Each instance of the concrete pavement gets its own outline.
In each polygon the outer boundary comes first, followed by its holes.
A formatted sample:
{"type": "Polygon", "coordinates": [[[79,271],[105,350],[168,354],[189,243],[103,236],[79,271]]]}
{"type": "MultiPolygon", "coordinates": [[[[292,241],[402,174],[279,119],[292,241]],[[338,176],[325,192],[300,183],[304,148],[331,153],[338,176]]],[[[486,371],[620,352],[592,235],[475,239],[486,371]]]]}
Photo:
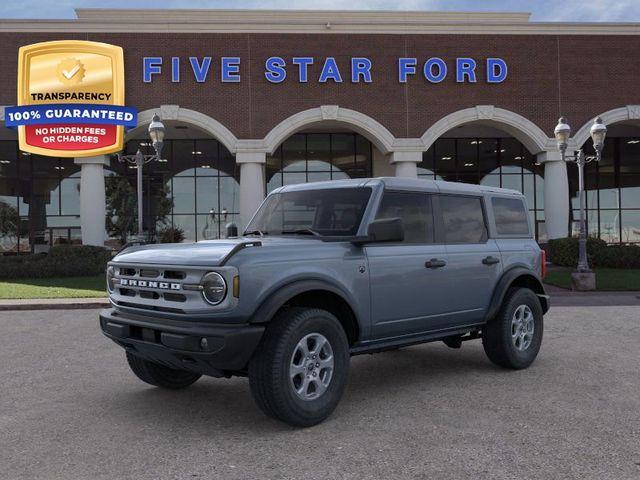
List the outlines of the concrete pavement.
{"type": "Polygon", "coordinates": [[[353,358],[349,384],[341,405],[328,421],[314,428],[295,430],[263,416],[252,401],[246,379],[202,379],[186,391],[162,391],[139,382],[128,369],[121,349],[100,335],[94,310],[39,312],[0,312],[0,478],[5,479],[350,479],[442,479],[446,478],[501,479],[640,479],[640,308],[632,307],[554,307],[546,318],[545,337],[539,358],[529,370],[515,372],[498,369],[486,360],[479,341],[465,343],[461,350],[452,350],[439,343],[353,358]]]}

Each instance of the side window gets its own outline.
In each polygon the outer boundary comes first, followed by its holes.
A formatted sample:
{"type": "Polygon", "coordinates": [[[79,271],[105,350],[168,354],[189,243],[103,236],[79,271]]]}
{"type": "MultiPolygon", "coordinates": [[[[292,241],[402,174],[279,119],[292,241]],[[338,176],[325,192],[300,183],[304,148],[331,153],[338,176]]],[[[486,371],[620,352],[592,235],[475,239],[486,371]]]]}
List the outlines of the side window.
{"type": "Polygon", "coordinates": [[[497,232],[500,235],[520,235],[527,236],[530,234],[527,213],[523,201],[518,198],[507,198],[493,197],[492,200],[493,211],[495,219],[497,232]]]}
{"type": "Polygon", "coordinates": [[[404,243],[433,243],[434,239],[433,218],[430,197],[427,193],[418,193],[389,191],[385,191],[375,219],[390,218],[401,218],[403,222],[405,239],[404,243]]]}
{"type": "Polygon", "coordinates": [[[438,198],[443,222],[445,243],[485,243],[488,237],[484,217],[481,198],[477,197],[447,195],[443,195],[438,198]]]}

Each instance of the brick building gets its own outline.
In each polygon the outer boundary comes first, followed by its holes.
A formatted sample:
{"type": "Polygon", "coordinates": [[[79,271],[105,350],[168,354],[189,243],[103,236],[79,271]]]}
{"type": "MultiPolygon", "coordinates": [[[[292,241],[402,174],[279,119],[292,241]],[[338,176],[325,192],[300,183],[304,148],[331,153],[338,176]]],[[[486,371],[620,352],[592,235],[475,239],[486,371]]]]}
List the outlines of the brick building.
{"type": "MultiPolygon", "coordinates": [[[[538,241],[566,236],[577,228],[577,167],[562,163],[552,133],[559,116],[566,116],[573,128],[570,148],[590,150],[589,126],[600,115],[609,129],[602,161],[586,168],[588,232],[612,243],[640,243],[640,57],[640,24],[585,23],[571,24],[530,22],[528,13],[469,13],[193,10],[157,11],[79,9],[74,20],[0,20],[0,54],[4,62],[0,75],[0,105],[15,105],[18,49],[24,45],[50,40],[79,39],[110,43],[124,48],[127,105],[139,109],[139,127],[127,133],[126,152],[149,148],[145,129],[156,111],[168,128],[162,162],[149,163],[144,169],[145,223],[151,231],[169,225],[181,227],[190,241],[220,237],[229,220],[243,225],[267,192],[284,184],[351,177],[414,176],[516,188],[526,194],[538,241]],[[173,206],[169,215],[157,215],[158,194],[170,197],[173,206]]],[[[44,157],[19,152],[15,131],[0,128],[0,201],[8,217],[20,218],[17,226],[0,228],[0,251],[37,250],[62,242],[102,243],[110,237],[103,227],[106,198],[105,185],[119,177],[135,182],[135,169],[108,156],[80,160],[44,157]]]]}

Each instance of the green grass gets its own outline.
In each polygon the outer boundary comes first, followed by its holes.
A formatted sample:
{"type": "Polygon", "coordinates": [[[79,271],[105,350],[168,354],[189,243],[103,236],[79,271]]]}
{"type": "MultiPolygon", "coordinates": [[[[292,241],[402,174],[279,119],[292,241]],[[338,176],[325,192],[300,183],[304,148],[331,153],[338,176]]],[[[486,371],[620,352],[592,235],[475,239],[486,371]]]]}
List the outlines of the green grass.
{"type": "MultiPolygon", "coordinates": [[[[640,290],[640,269],[618,269],[596,268],[594,270],[596,274],[596,289],[603,291],[635,291],[640,290]]],[[[548,271],[544,282],[548,284],[564,288],[571,288],[571,272],[575,269],[571,268],[555,269],[548,271]]]]}
{"type": "Polygon", "coordinates": [[[62,298],[81,298],[106,297],[106,288],[104,275],[89,277],[48,278],[38,279],[30,279],[0,280],[0,299],[39,299],[62,298]]]}

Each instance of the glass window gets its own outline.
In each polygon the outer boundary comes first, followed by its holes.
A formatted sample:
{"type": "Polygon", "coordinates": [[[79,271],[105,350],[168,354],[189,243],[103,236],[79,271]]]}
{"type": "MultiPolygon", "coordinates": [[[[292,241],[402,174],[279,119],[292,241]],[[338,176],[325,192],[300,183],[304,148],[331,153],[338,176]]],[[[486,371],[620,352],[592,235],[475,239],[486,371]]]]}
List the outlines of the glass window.
{"type": "Polygon", "coordinates": [[[477,140],[482,143],[478,143],[478,162],[480,174],[484,175],[494,171],[498,166],[498,161],[499,139],[483,138],[477,140]]]}
{"type": "Polygon", "coordinates": [[[65,178],[60,182],[61,198],[61,215],[80,215],[80,178],[65,178]]]}
{"type": "Polygon", "coordinates": [[[621,175],[620,181],[621,187],[621,208],[640,208],[640,175],[633,174],[621,175]]]}
{"type": "MultiPolygon", "coordinates": [[[[484,146],[484,139],[466,139],[458,139],[456,148],[457,160],[457,166],[458,176],[467,174],[476,173],[478,170],[478,150],[480,146],[484,146]]],[[[477,184],[477,178],[475,182],[477,184]]]]}
{"type": "Polygon", "coordinates": [[[331,151],[330,134],[311,134],[307,136],[307,167],[309,171],[331,171],[331,151]]]}
{"type": "Polygon", "coordinates": [[[172,182],[173,184],[172,189],[174,206],[173,209],[174,213],[195,213],[195,189],[194,178],[182,177],[175,177],[172,182]]]}
{"type": "MultiPolygon", "coordinates": [[[[201,177],[196,179],[196,201],[197,213],[207,214],[211,211],[218,212],[219,210],[218,196],[219,192],[218,185],[218,177],[201,177]]],[[[176,211],[180,211],[182,214],[182,211],[176,209],[176,211]]]]}
{"type": "Polygon", "coordinates": [[[439,139],[435,145],[435,173],[445,180],[454,181],[457,173],[456,168],[456,152],[455,139],[450,139],[439,139]]]}
{"type": "Polygon", "coordinates": [[[266,163],[266,175],[267,193],[283,185],[352,178],[365,178],[371,176],[372,168],[372,154],[371,143],[363,136],[353,133],[299,133],[288,138],[271,156],[267,156],[266,163]]]}
{"type": "Polygon", "coordinates": [[[376,216],[377,219],[388,218],[401,218],[404,230],[404,243],[433,243],[434,239],[433,219],[430,196],[424,193],[416,193],[385,191],[384,195],[376,216]]]}
{"type": "Polygon", "coordinates": [[[18,170],[18,153],[16,141],[0,141],[0,178],[5,177],[13,177],[17,176],[18,170]]]}
{"type": "MultiPolygon", "coordinates": [[[[640,173],[640,143],[637,138],[621,138],[619,143],[620,171],[621,175],[628,173],[640,173]]],[[[605,141],[605,147],[603,152],[609,150],[613,150],[612,146],[613,146],[612,142],[608,140],[609,141],[605,141]]]]}
{"type": "Polygon", "coordinates": [[[356,234],[363,214],[368,202],[371,192],[371,188],[340,188],[336,189],[321,189],[284,192],[270,195],[263,204],[246,230],[247,232],[256,231],[270,235],[293,234],[317,234],[329,236],[351,236],[356,234]]]}
{"type": "Polygon", "coordinates": [[[194,157],[197,157],[195,146],[195,142],[192,140],[172,140],[172,157],[171,168],[175,176],[193,176],[195,172],[194,167],[194,157]]]}
{"type": "Polygon", "coordinates": [[[501,235],[520,235],[529,236],[529,229],[528,218],[524,203],[521,199],[493,197],[492,200],[493,211],[496,225],[497,233],[501,235]]]}
{"type": "Polygon", "coordinates": [[[196,240],[196,232],[195,215],[173,215],[173,227],[182,229],[184,233],[185,241],[192,242],[196,240]]]}
{"type": "Polygon", "coordinates": [[[521,192],[523,191],[522,182],[522,176],[519,174],[514,174],[506,175],[502,174],[502,188],[506,188],[515,190],[521,192]]]}
{"type": "Polygon", "coordinates": [[[524,157],[524,149],[521,143],[517,140],[513,138],[501,138],[499,151],[501,168],[502,174],[508,174],[521,173],[524,157]]]}
{"type": "Polygon", "coordinates": [[[342,172],[352,172],[355,167],[355,135],[351,134],[333,134],[331,137],[332,162],[335,170],[342,172]]]}
{"type": "Polygon", "coordinates": [[[488,238],[482,206],[482,200],[476,197],[472,197],[449,195],[442,195],[439,199],[444,231],[445,243],[484,243],[488,238]]]}
{"type": "Polygon", "coordinates": [[[282,146],[283,158],[283,165],[282,167],[284,172],[304,172],[306,169],[306,135],[302,134],[295,134],[285,141],[282,146]]]}
{"type": "Polygon", "coordinates": [[[622,242],[627,243],[636,243],[640,242],[640,210],[626,210],[622,212],[621,220],[622,236],[622,242]]]}
{"type": "MultiPolygon", "coordinates": [[[[599,218],[600,238],[609,243],[617,243],[621,241],[620,236],[620,214],[619,210],[601,210],[598,212],[589,212],[588,218],[589,224],[589,234],[598,236],[597,230],[592,228],[592,224],[597,226],[597,215],[599,212],[599,218]]],[[[579,212],[576,212],[576,219],[579,219],[579,212]]]]}

